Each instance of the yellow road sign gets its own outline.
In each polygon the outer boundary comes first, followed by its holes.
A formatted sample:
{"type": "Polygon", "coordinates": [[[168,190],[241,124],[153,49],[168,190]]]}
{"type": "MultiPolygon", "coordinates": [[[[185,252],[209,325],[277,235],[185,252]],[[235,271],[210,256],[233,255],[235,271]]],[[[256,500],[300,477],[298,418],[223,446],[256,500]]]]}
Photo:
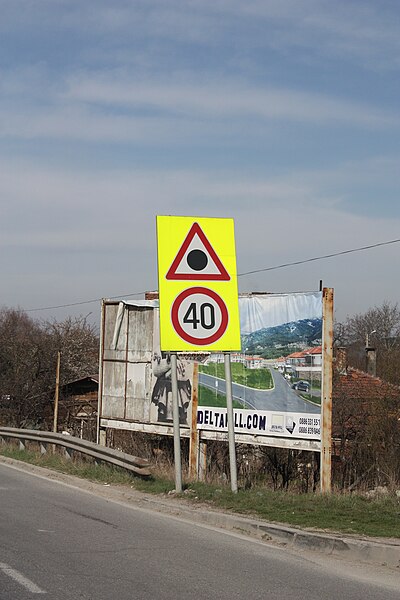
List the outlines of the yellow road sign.
{"type": "Polygon", "coordinates": [[[234,227],[233,219],[217,218],[157,216],[158,266],[160,306],[160,327],[161,349],[167,351],[240,351],[240,331],[234,227]]]}

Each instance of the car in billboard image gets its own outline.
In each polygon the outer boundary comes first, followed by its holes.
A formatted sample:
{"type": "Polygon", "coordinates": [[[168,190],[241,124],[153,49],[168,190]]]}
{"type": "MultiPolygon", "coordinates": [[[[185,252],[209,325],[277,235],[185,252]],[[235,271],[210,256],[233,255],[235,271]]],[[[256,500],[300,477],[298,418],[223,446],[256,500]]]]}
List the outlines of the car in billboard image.
{"type": "Polygon", "coordinates": [[[299,391],[309,392],[310,390],[310,386],[309,382],[301,380],[292,385],[292,388],[299,391]]]}

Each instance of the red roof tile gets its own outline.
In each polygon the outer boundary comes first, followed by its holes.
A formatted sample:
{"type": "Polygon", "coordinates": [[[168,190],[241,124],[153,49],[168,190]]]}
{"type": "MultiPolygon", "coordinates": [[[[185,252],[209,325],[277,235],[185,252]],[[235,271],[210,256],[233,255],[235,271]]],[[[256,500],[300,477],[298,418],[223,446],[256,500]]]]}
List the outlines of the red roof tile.
{"type": "Polygon", "coordinates": [[[350,398],[363,400],[366,399],[400,398],[400,387],[388,383],[377,377],[374,377],[362,371],[349,367],[345,374],[336,373],[334,378],[333,397],[346,396],[350,398]]]}
{"type": "Polygon", "coordinates": [[[322,346],[317,346],[319,347],[312,348],[304,351],[306,355],[322,354],[322,346]]]}

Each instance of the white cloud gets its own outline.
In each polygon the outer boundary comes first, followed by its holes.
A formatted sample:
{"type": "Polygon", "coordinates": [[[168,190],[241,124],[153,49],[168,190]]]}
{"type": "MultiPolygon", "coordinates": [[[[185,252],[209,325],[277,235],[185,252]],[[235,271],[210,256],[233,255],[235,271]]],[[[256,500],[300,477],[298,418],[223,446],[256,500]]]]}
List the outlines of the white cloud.
{"type": "MultiPolygon", "coordinates": [[[[366,68],[387,70],[398,69],[400,65],[400,40],[398,34],[399,9],[397,5],[389,2],[338,0],[286,0],[249,0],[245,2],[241,0],[219,0],[212,3],[214,10],[218,10],[222,13],[234,14],[240,19],[248,18],[263,25],[266,34],[263,45],[283,50],[307,50],[321,63],[327,58],[337,58],[359,64],[366,68]]],[[[257,36],[254,43],[262,43],[257,36]]],[[[213,10],[209,3],[209,11],[213,10]]]]}
{"type": "MultiPolygon", "coordinates": [[[[67,93],[50,92],[44,107],[38,102],[29,106],[13,106],[12,99],[4,100],[0,108],[1,120],[0,129],[1,135],[27,139],[57,139],[152,144],[167,143],[173,145],[205,139],[207,135],[212,139],[242,137],[243,126],[257,138],[263,128],[281,121],[330,127],[334,125],[371,130],[389,130],[400,125],[400,119],[397,114],[386,112],[364,104],[321,95],[285,89],[267,89],[247,88],[229,83],[199,86],[194,84],[127,83],[112,79],[96,79],[86,76],[72,81],[67,93]]],[[[13,89],[18,88],[18,83],[16,79],[12,83],[13,89]]]]}
{"type": "MultiPolygon", "coordinates": [[[[311,230],[317,233],[324,219],[330,226],[325,228],[324,239],[335,241],[338,235],[344,244],[346,236],[352,243],[354,238],[350,232],[356,222],[363,222],[364,239],[370,240],[368,234],[377,231],[377,218],[350,216],[341,204],[341,197],[333,185],[336,178],[340,179],[342,171],[347,173],[347,166],[322,173],[310,171],[289,172],[281,177],[256,179],[229,172],[212,173],[208,171],[147,169],[129,170],[109,169],[103,172],[59,169],[51,169],[33,162],[3,161],[0,165],[0,183],[2,190],[2,230],[1,245],[44,245],[49,247],[79,243],[83,248],[90,245],[127,247],[147,242],[149,225],[157,214],[203,214],[213,216],[232,216],[244,223],[243,234],[248,237],[247,245],[252,239],[252,229],[263,231],[263,218],[268,224],[268,236],[275,236],[278,242],[281,235],[280,222],[288,236],[287,247],[297,244],[295,233],[299,222],[301,231],[311,230]],[[271,219],[278,227],[270,228],[271,219]]],[[[380,220],[383,229],[394,232],[396,220],[390,215],[384,215],[380,220]]],[[[314,237],[300,236],[302,246],[312,249],[315,241],[314,237]]]]}
{"type": "MultiPolygon", "coordinates": [[[[158,45],[182,43],[204,48],[222,47],[231,42],[232,33],[238,44],[246,43],[246,49],[279,49],[283,51],[305,51],[321,64],[328,58],[338,58],[373,69],[398,69],[400,65],[400,40],[398,34],[399,7],[394,3],[386,1],[314,0],[208,0],[197,1],[163,0],[115,0],[112,4],[107,0],[86,1],[72,0],[18,0],[3,1],[0,30],[20,34],[52,30],[62,35],[79,34],[78,43],[84,56],[96,61],[95,53],[87,53],[90,44],[97,40],[106,46],[118,55],[117,50],[126,47],[135,48],[138,40],[151,56],[153,50],[151,41],[156,40],[158,45]]],[[[294,56],[293,61],[302,60],[301,56],[294,56]]]]}
{"type": "Polygon", "coordinates": [[[251,87],[228,82],[218,85],[213,83],[200,85],[192,84],[167,84],[140,82],[122,82],[117,79],[92,78],[87,75],[72,82],[66,95],[69,99],[96,104],[123,106],[133,109],[142,107],[189,116],[204,116],[213,118],[256,117],[263,119],[288,119],[301,122],[328,123],[337,122],[366,127],[385,127],[399,124],[399,117],[360,103],[342,100],[334,97],[286,89],[251,87]]]}

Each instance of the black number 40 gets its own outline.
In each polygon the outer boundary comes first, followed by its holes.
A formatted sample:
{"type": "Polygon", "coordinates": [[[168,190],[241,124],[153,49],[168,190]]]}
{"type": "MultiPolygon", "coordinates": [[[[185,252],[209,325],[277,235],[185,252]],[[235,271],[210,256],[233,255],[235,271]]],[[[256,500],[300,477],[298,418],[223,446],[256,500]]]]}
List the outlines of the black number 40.
{"type": "Polygon", "coordinates": [[[197,329],[199,322],[203,329],[210,330],[214,328],[216,323],[215,314],[215,310],[214,306],[210,303],[205,302],[199,306],[195,303],[191,303],[182,321],[186,324],[192,324],[193,329],[197,329]]]}

